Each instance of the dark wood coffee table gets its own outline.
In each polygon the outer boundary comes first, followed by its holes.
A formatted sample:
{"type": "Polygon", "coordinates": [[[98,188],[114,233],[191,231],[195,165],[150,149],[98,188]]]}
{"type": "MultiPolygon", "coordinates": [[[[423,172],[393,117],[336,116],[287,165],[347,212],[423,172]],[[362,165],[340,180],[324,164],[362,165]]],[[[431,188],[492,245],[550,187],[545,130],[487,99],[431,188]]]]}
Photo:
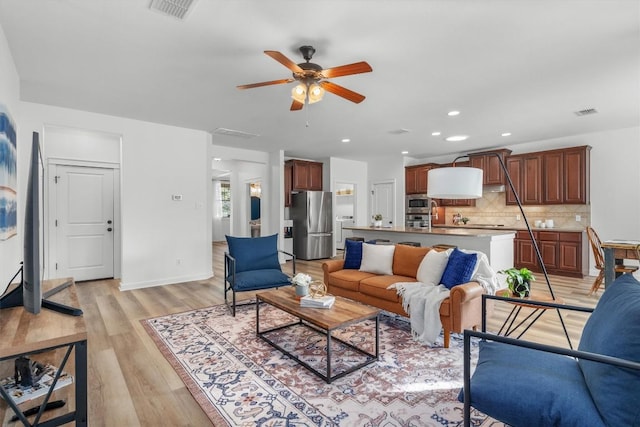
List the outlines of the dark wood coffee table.
{"type": "Polygon", "coordinates": [[[256,293],[256,332],[259,337],[329,383],[378,360],[379,356],[379,309],[341,297],[337,297],[333,306],[328,309],[301,307],[292,287],[256,293]],[[321,333],[326,337],[326,374],[312,366],[293,353],[284,348],[268,336],[271,332],[296,326],[303,325],[321,333]],[[332,335],[332,332],[369,319],[375,319],[375,353],[370,353],[332,335]],[[333,375],[331,366],[332,352],[332,339],[348,347],[360,355],[364,356],[364,361],[333,375]],[[264,330],[260,330],[260,307],[262,302],[266,303],[298,318],[298,321],[264,330]]]}

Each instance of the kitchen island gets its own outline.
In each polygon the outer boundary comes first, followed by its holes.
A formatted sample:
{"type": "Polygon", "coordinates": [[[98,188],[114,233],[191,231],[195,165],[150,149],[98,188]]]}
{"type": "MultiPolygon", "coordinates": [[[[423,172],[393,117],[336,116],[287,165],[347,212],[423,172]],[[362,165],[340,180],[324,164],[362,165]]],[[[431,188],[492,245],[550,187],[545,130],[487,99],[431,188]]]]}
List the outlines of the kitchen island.
{"type": "Polygon", "coordinates": [[[408,242],[416,242],[424,246],[431,246],[442,244],[456,246],[461,249],[468,249],[480,251],[486,254],[493,269],[497,271],[512,267],[514,259],[514,239],[517,232],[510,230],[482,229],[447,227],[434,227],[430,229],[423,227],[378,227],[352,226],[343,228],[346,237],[362,237],[367,241],[377,239],[388,239],[391,243],[408,242]]]}

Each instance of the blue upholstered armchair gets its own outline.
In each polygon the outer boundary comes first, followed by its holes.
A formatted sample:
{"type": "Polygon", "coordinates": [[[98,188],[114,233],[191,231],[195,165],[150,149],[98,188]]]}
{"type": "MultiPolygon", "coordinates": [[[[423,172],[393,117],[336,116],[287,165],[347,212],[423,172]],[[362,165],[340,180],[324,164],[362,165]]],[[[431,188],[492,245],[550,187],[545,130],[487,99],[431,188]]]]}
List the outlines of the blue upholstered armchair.
{"type": "Polygon", "coordinates": [[[466,330],[464,334],[464,387],[459,396],[464,403],[465,427],[470,425],[470,407],[512,426],[640,426],[640,284],[631,274],[623,274],[605,290],[595,309],[589,309],[551,304],[556,308],[568,310],[592,311],[583,329],[578,351],[485,333],[466,330]],[[471,377],[470,366],[470,337],[481,337],[478,363],[471,377]]]}
{"type": "Polygon", "coordinates": [[[236,292],[253,291],[291,285],[290,278],[281,269],[278,254],[283,253],[292,257],[292,266],[294,276],[296,272],[294,255],[277,248],[277,234],[269,236],[252,238],[226,236],[229,251],[225,253],[225,288],[224,292],[225,302],[230,308],[234,317],[236,312],[236,292]],[[232,294],[232,300],[230,304],[226,296],[230,290],[232,294]]]}

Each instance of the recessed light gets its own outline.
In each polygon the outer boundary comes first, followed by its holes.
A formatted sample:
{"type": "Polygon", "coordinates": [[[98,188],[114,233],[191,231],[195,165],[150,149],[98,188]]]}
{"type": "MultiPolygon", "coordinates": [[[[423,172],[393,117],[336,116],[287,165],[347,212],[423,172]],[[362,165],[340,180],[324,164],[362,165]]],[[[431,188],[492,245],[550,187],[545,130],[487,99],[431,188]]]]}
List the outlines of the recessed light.
{"type": "Polygon", "coordinates": [[[402,150],[401,154],[405,155],[409,153],[409,151],[405,151],[407,150],[403,151],[402,150]]]}
{"type": "Polygon", "coordinates": [[[506,133],[503,133],[500,135],[504,137],[511,136],[511,133],[509,132],[504,132],[506,133]]]}
{"type": "Polygon", "coordinates": [[[345,138],[340,141],[343,143],[349,143],[351,140],[349,138],[345,138]]]}
{"type": "Polygon", "coordinates": [[[460,114],[460,111],[454,110],[449,112],[448,111],[448,116],[456,116],[460,114]]]}
{"type": "Polygon", "coordinates": [[[452,136],[445,138],[446,141],[451,142],[457,142],[466,140],[469,136],[467,135],[455,135],[453,136],[452,136]]]}
{"type": "Polygon", "coordinates": [[[214,161],[221,161],[222,159],[218,157],[213,158],[214,161]]]}
{"type": "Polygon", "coordinates": [[[432,132],[431,135],[433,136],[437,136],[441,135],[441,132],[435,131],[437,132],[432,132]]]}

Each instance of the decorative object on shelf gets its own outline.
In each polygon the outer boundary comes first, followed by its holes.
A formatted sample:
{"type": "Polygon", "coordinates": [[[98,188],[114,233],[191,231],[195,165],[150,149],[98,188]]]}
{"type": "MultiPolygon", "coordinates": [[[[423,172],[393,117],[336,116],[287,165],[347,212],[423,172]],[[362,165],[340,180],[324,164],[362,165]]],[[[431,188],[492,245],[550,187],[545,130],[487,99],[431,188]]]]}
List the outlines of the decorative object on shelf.
{"type": "Polygon", "coordinates": [[[460,220],[465,226],[469,220],[469,218],[467,217],[464,217],[460,218],[460,220]]]}
{"type": "Polygon", "coordinates": [[[383,217],[381,213],[380,215],[379,213],[373,216],[374,223],[374,227],[382,227],[382,221],[383,217]]]}
{"type": "Polygon", "coordinates": [[[522,298],[529,296],[530,290],[530,282],[535,281],[535,277],[529,269],[525,268],[518,269],[513,267],[508,269],[499,271],[498,273],[505,274],[508,287],[512,295],[517,295],[522,298]]]}
{"type": "Polygon", "coordinates": [[[295,286],[295,291],[296,295],[300,297],[308,295],[309,291],[309,286],[312,282],[312,278],[308,274],[302,273],[298,273],[291,279],[291,283],[295,286]]]}
{"type": "Polygon", "coordinates": [[[319,280],[314,280],[316,281],[312,281],[309,285],[309,295],[313,298],[320,298],[325,296],[327,291],[327,288],[323,281],[319,280]]]}

